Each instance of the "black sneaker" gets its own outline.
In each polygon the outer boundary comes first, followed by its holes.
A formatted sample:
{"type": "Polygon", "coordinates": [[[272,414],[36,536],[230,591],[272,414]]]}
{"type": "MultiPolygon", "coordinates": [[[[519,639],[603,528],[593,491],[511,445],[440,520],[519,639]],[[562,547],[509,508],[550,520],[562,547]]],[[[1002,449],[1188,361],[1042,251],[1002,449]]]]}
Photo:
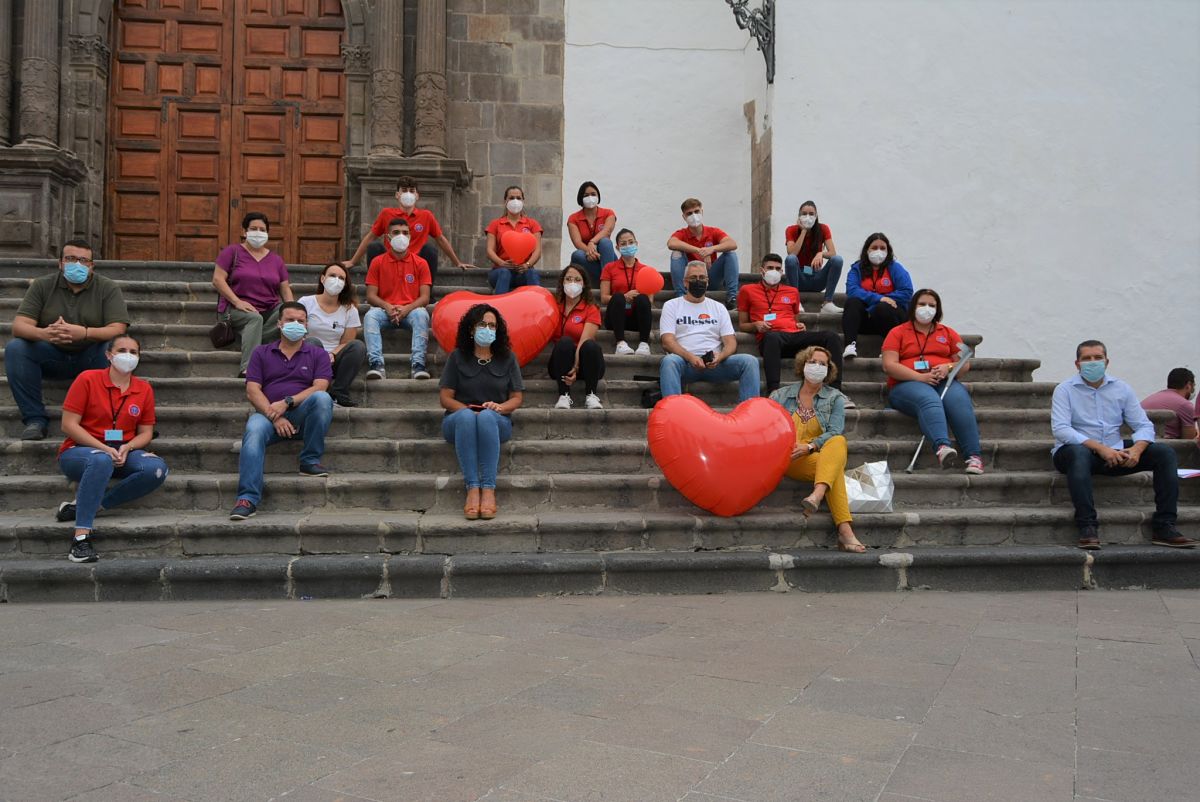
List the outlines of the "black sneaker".
{"type": "Polygon", "coordinates": [[[358,407],[358,403],[352,400],[349,395],[335,395],[333,398],[334,403],[338,406],[346,408],[358,407]]]}
{"type": "Polygon", "coordinates": [[[73,521],[76,516],[76,503],[72,501],[60,503],[55,517],[58,522],[64,522],[73,521]]]}
{"type": "Polygon", "coordinates": [[[327,468],[319,463],[313,463],[309,464],[301,464],[299,467],[299,474],[303,476],[316,477],[327,477],[331,474],[327,468]]]}
{"type": "Polygon", "coordinates": [[[1174,548],[1183,548],[1188,549],[1196,547],[1200,542],[1185,536],[1173,525],[1154,531],[1152,538],[1152,544],[1174,548]]]}
{"type": "Polygon", "coordinates": [[[90,538],[85,537],[74,540],[70,549],[68,556],[69,560],[76,563],[89,563],[98,561],[98,556],[91,542],[90,538]]]}
{"type": "Polygon", "coordinates": [[[240,521],[253,517],[256,513],[256,506],[247,500],[239,499],[230,514],[230,520],[240,521]]]}
{"type": "Polygon", "coordinates": [[[48,430],[48,426],[34,422],[32,422],[24,426],[20,439],[23,441],[38,441],[42,440],[47,436],[48,430]]]}

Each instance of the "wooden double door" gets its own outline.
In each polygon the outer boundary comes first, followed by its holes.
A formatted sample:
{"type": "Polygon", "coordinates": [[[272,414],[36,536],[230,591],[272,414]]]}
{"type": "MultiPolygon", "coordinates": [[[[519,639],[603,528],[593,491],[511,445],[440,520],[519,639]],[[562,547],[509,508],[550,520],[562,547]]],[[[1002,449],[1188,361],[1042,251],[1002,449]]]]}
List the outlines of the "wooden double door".
{"type": "Polygon", "coordinates": [[[243,214],[257,210],[269,216],[271,246],[290,263],[322,263],[341,257],[345,201],[343,158],[346,151],[345,86],[340,49],[345,27],[339,0],[118,0],[114,16],[113,61],[110,82],[106,254],[107,259],[212,261],[223,246],[239,239],[243,214]]]}

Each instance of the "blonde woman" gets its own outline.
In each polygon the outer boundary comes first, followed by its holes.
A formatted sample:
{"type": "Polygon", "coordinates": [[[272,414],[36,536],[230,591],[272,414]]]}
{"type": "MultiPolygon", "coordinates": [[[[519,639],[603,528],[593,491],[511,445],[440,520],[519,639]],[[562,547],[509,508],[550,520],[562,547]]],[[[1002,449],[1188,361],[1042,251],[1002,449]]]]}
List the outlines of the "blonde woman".
{"type": "Polygon", "coordinates": [[[860,554],[867,549],[857,538],[852,528],[844,475],[847,459],[847,443],[844,434],[845,412],[845,395],[828,385],[837,378],[837,367],[833,364],[831,352],[821,346],[812,346],[798,353],[795,359],[796,372],[802,381],[782,387],[772,393],[770,398],[783,406],[791,415],[796,431],[796,441],[787,475],[793,479],[815,482],[813,492],[802,501],[803,513],[806,518],[817,510],[825,498],[837,529],[838,550],[860,554]]]}

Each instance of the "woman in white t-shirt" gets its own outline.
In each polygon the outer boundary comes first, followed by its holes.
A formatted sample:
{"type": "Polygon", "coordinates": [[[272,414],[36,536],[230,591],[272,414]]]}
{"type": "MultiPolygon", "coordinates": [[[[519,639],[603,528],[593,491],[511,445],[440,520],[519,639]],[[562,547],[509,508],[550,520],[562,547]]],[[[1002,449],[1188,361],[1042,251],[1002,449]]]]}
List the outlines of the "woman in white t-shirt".
{"type": "Polygon", "coordinates": [[[349,280],[347,270],[339,263],[330,263],[322,271],[318,279],[317,294],[302,297],[298,300],[308,311],[308,340],[324,348],[330,357],[335,378],[329,391],[335,403],[344,407],[358,406],[349,396],[350,387],[366,359],[366,344],[358,338],[362,328],[355,289],[349,280]]]}

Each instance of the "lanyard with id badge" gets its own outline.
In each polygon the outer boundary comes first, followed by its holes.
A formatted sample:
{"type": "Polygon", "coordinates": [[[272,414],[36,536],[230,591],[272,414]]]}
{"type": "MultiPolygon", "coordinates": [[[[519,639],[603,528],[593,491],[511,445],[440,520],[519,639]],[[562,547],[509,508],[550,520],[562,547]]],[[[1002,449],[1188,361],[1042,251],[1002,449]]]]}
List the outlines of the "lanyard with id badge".
{"type": "Polygon", "coordinates": [[[925,351],[928,344],[929,339],[936,330],[936,324],[934,329],[927,333],[919,349],[920,353],[918,359],[914,362],[913,369],[918,372],[927,372],[931,369],[930,364],[925,355],[925,351]]]}
{"type": "Polygon", "coordinates": [[[130,394],[127,393],[121,397],[121,403],[113,407],[111,395],[109,395],[110,407],[112,414],[112,428],[104,430],[103,439],[105,444],[114,447],[120,447],[124,442],[124,433],[122,429],[117,428],[117,421],[120,414],[123,410],[129,398],[130,394]]]}

